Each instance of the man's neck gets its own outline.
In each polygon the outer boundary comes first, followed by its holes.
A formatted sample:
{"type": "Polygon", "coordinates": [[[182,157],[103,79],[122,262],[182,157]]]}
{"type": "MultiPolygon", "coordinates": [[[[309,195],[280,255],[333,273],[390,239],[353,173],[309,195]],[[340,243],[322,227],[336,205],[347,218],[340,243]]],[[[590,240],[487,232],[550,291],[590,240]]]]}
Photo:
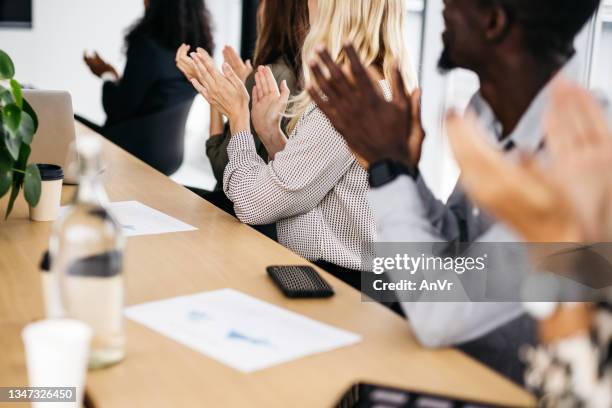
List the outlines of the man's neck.
{"type": "Polygon", "coordinates": [[[570,58],[558,56],[554,58],[544,59],[535,58],[529,55],[519,56],[506,56],[496,59],[497,63],[490,64],[481,72],[477,72],[480,80],[480,93],[490,106],[503,128],[503,139],[511,134],[538,94],[563,67],[570,58]]]}

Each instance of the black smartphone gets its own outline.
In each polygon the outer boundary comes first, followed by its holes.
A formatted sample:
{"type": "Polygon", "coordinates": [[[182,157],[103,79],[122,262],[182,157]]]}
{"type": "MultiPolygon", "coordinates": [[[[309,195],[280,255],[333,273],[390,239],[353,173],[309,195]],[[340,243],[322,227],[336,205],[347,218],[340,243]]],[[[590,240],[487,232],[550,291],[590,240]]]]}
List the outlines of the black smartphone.
{"type": "Polygon", "coordinates": [[[280,289],[284,295],[290,298],[326,298],[334,295],[334,290],[311,266],[269,266],[267,269],[268,274],[274,282],[280,289]]]}
{"type": "Polygon", "coordinates": [[[377,407],[400,408],[502,408],[499,406],[476,402],[465,401],[443,396],[422,393],[365,383],[357,383],[350,387],[335,406],[335,408],[373,408],[377,407]]]}

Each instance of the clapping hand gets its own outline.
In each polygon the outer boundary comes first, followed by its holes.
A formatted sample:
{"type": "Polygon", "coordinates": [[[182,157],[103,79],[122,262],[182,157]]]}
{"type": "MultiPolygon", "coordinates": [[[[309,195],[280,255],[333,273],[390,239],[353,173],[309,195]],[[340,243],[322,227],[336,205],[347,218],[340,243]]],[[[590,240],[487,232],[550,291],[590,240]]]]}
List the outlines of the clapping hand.
{"type": "Polygon", "coordinates": [[[612,242],[612,172],[610,168],[612,161],[612,129],[601,106],[587,90],[564,79],[559,79],[555,85],[552,97],[552,105],[545,118],[546,138],[553,160],[547,174],[551,176],[556,186],[573,205],[581,222],[586,240],[597,242],[612,242]]]}
{"type": "Polygon", "coordinates": [[[94,75],[100,77],[104,74],[108,72],[113,75],[117,81],[120,77],[118,73],[114,67],[101,58],[96,51],[93,55],[89,55],[85,52],[83,56],[84,61],[94,75]]]}
{"type": "Polygon", "coordinates": [[[364,67],[352,45],[347,45],[344,50],[349,59],[351,79],[344,71],[342,67],[334,62],[327,50],[323,49],[318,52],[319,61],[311,61],[311,68],[318,87],[313,85],[307,89],[317,105],[327,116],[358,158],[370,164],[389,159],[403,163],[408,166],[414,168],[418,166],[425,134],[421,126],[420,107],[420,90],[410,94],[406,91],[405,84],[399,69],[395,69],[395,74],[392,80],[392,101],[387,101],[381,93],[380,87],[364,67]],[[329,76],[324,75],[324,70],[329,71],[329,76]]]}
{"type": "Polygon", "coordinates": [[[188,55],[189,50],[191,49],[190,45],[185,44],[181,44],[177,51],[175,59],[177,68],[184,74],[186,78],[190,81],[194,78],[197,78],[197,69],[194,62],[188,55]]]}
{"type": "Polygon", "coordinates": [[[229,119],[232,134],[242,131],[250,131],[249,102],[250,99],[247,91],[242,81],[228,64],[224,63],[222,67],[222,73],[218,70],[212,58],[205,50],[198,48],[197,54],[194,52],[190,54],[192,60],[195,65],[196,73],[195,77],[190,80],[195,89],[207,100],[211,106],[219,111],[229,119]]]}
{"type": "Polygon", "coordinates": [[[281,129],[281,121],[286,109],[290,95],[290,91],[287,85],[286,81],[282,81],[280,90],[270,68],[261,66],[258,70],[255,76],[256,83],[252,93],[253,97],[252,116],[253,125],[260,139],[268,152],[270,159],[274,159],[276,153],[284,149],[286,143],[286,139],[281,129]]]}
{"type": "Polygon", "coordinates": [[[250,60],[243,61],[235,50],[230,46],[225,46],[223,50],[224,62],[230,65],[230,66],[243,83],[247,80],[246,79],[253,71],[253,67],[250,60]]]}
{"type": "Polygon", "coordinates": [[[446,121],[450,141],[462,171],[462,184],[472,199],[495,216],[511,225],[530,242],[609,242],[612,238],[612,177],[609,167],[612,160],[612,131],[609,127],[602,109],[586,90],[564,80],[558,80],[553,90],[551,104],[545,121],[546,139],[550,154],[550,161],[544,165],[537,164],[534,159],[525,157],[520,163],[513,163],[485,142],[482,130],[471,116],[462,117],[451,113],[446,121]]]}

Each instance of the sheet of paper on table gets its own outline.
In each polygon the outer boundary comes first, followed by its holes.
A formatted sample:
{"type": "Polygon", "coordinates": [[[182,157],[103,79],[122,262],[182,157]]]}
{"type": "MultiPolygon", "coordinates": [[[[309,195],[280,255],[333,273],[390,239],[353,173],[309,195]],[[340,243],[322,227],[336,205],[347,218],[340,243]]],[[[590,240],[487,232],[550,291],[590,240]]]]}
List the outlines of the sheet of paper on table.
{"type": "Polygon", "coordinates": [[[231,289],[224,289],[216,291],[158,301],[127,308],[125,314],[131,319],[178,342],[240,371],[247,373],[266,368],[317,353],[325,352],[358,343],[362,340],[359,335],[324,324],[231,289]]]}
{"type": "MultiPolygon", "coordinates": [[[[194,231],[198,229],[166,214],[145,205],[137,201],[111,202],[105,206],[122,226],[125,236],[132,236],[153,235],[178,232],[194,231]]],[[[66,211],[68,207],[62,207],[62,214],[66,211]]]]}

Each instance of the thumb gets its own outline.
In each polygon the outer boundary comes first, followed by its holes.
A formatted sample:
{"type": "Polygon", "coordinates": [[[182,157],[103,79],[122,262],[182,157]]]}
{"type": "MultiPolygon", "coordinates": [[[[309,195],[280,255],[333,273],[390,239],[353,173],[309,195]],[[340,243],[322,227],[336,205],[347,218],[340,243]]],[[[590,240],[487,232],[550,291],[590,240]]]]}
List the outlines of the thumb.
{"type": "Polygon", "coordinates": [[[259,103],[259,98],[257,89],[257,85],[254,85],[252,92],[253,106],[259,103]]]}
{"type": "Polygon", "coordinates": [[[281,100],[285,105],[288,101],[290,96],[290,91],[288,87],[286,79],[281,82],[281,87],[280,92],[281,90],[280,96],[281,100]]]}
{"type": "Polygon", "coordinates": [[[252,64],[250,59],[248,59],[245,64],[246,64],[247,68],[251,70],[253,69],[252,64]]]}
{"type": "Polygon", "coordinates": [[[417,126],[420,130],[422,127],[422,121],[421,100],[422,92],[420,88],[416,88],[410,96],[411,106],[411,111],[413,123],[413,129],[417,126]]]}

